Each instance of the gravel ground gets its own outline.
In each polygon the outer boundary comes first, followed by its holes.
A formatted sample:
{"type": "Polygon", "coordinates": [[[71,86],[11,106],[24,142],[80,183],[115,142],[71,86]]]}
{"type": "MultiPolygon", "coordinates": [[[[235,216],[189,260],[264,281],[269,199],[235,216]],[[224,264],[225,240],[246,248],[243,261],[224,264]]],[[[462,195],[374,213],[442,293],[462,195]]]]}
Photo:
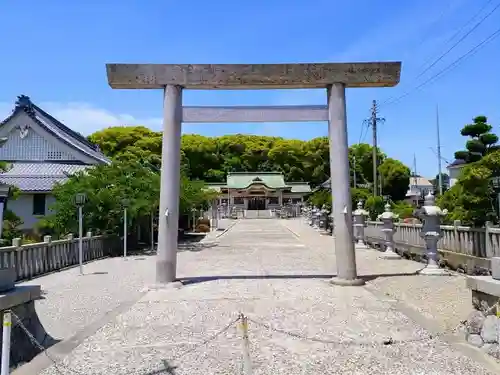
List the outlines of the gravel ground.
{"type": "MultiPolygon", "coordinates": [[[[410,274],[424,267],[424,264],[404,259],[398,260],[382,260],[378,258],[379,252],[375,250],[357,250],[357,257],[358,273],[363,276],[372,275],[393,275],[391,276],[381,276],[369,281],[369,285],[387,295],[398,300],[404,301],[405,304],[427,317],[435,320],[444,331],[454,328],[469,315],[472,309],[471,302],[471,292],[466,286],[465,276],[455,273],[448,277],[436,276],[401,275],[401,273],[410,274]]],[[[299,236],[300,241],[308,245],[328,249],[333,249],[333,237],[320,235],[317,231],[306,225],[300,220],[288,220],[280,222],[299,236]]]]}
{"type": "MultiPolygon", "coordinates": [[[[218,246],[179,254],[179,272],[186,285],[179,289],[170,288],[148,292],[128,311],[111,320],[94,335],[84,340],[64,361],[58,370],[52,367],[42,371],[44,375],[76,372],[80,374],[241,374],[242,356],[242,339],[235,323],[215,338],[209,340],[236,319],[241,311],[249,318],[250,357],[254,374],[409,374],[494,374],[438,338],[431,338],[428,332],[399,311],[389,302],[378,298],[365,287],[334,287],[326,281],[334,274],[335,264],[332,248],[323,238],[315,239],[312,235],[309,244],[302,235],[301,241],[291,234],[279,220],[241,220],[218,240],[218,246]]],[[[361,261],[360,270],[371,275],[413,272],[420,265],[403,261],[397,264],[372,258],[370,268],[361,261]]]]}
{"type": "MultiPolygon", "coordinates": [[[[124,304],[129,304],[137,301],[144,293],[145,286],[154,284],[155,257],[150,255],[144,256],[129,256],[126,261],[122,258],[109,258],[88,263],[84,267],[84,276],[80,276],[78,267],[54,273],[21,283],[18,285],[41,285],[44,299],[36,301],[36,309],[42,324],[50,335],[56,339],[68,339],[105,315],[124,304]]],[[[200,251],[206,247],[196,244],[180,244],[180,258],[189,253],[200,251]]],[[[223,230],[231,224],[228,220],[220,220],[220,226],[223,230]]],[[[209,240],[223,231],[215,231],[206,236],[209,240]]]]}

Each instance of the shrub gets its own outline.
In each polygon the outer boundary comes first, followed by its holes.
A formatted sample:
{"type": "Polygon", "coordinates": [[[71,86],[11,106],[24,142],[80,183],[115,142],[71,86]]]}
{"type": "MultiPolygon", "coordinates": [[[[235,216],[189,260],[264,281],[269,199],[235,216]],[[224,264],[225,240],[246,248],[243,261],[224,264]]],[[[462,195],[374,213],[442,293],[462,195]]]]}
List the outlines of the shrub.
{"type": "Polygon", "coordinates": [[[206,233],[210,232],[210,226],[205,224],[198,224],[196,231],[202,233],[206,233]]]}

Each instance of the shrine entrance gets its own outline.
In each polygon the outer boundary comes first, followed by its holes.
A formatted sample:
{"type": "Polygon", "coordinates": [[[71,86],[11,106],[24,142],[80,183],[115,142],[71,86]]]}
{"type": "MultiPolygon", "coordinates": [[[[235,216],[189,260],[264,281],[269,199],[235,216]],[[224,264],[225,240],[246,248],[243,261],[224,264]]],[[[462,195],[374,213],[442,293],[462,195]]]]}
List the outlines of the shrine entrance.
{"type": "Polygon", "coordinates": [[[266,198],[264,197],[252,197],[248,199],[248,205],[247,209],[250,210],[265,210],[266,208],[266,198]]]}
{"type": "Polygon", "coordinates": [[[163,89],[163,128],[158,247],[156,262],[156,281],[160,284],[176,281],[178,224],[179,214],[180,162],[182,123],[249,122],[316,122],[327,121],[330,146],[330,165],[334,228],[337,275],[330,281],[337,285],[363,285],[364,281],[357,276],[356,261],[352,231],[352,217],[345,92],[346,88],[391,87],[399,83],[401,67],[401,62],[374,62],[368,63],[254,64],[106,64],[108,84],[115,89],[163,89]],[[327,105],[285,106],[203,107],[182,107],[182,93],[184,89],[204,89],[208,90],[227,89],[321,89],[325,91],[327,105]]]}

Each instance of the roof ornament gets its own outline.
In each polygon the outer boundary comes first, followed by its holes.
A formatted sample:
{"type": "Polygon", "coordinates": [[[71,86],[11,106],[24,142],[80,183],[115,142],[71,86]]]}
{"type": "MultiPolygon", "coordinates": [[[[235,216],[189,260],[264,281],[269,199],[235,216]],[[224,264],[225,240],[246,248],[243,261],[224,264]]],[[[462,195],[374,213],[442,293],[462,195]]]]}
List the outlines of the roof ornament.
{"type": "Polygon", "coordinates": [[[263,180],[259,177],[255,177],[252,181],[257,182],[259,182],[263,180]]]}
{"type": "Polygon", "coordinates": [[[19,95],[15,104],[16,108],[20,108],[24,110],[27,114],[34,114],[34,110],[33,105],[29,97],[25,95],[19,95]]]}
{"type": "Polygon", "coordinates": [[[29,125],[25,124],[26,125],[20,125],[19,128],[19,137],[22,139],[26,138],[28,136],[29,132],[29,125]]]}

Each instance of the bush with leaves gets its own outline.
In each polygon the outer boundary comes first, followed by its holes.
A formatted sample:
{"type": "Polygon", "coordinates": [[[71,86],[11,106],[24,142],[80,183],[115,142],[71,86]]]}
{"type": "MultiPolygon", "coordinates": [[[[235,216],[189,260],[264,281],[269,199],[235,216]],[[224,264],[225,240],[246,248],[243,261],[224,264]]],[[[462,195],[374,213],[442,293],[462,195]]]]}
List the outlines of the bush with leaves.
{"type": "Polygon", "coordinates": [[[385,202],[382,196],[371,196],[369,197],[368,197],[365,203],[365,207],[364,207],[369,213],[371,221],[372,220],[376,220],[378,215],[385,211],[384,210],[385,202]]]}
{"type": "Polygon", "coordinates": [[[490,179],[495,176],[500,176],[500,151],[495,151],[486,155],[479,161],[471,163],[464,168],[457,182],[454,186],[443,194],[438,200],[438,204],[442,209],[446,208],[450,213],[444,218],[448,222],[459,220],[466,225],[482,226],[487,221],[499,222],[496,212],[496,196],[490,179]]]}
{"type": "Polygon", "coordinates": [[[22,219],[16,215],[12,210],[6,209],[3,214],[3,220],[2,243],[7,246],[11,243],[14,238],[22,238],[22,232],[19,228],[23,223],[22,219]]]}
{"type": "MultiPolygon", "coordinates": [[[[116,161],[109,165],[100,165],[71,176],[65,183],[57,185],[53,191],[56,201],[51,208],[54,214],[44,220],[44,226],[60,234],[75,233],[78,228],[77,209],[75,203],[75,195],[82,192],[87,196],[83,208],[85,230],[91,230],[95,233],[109,233],[116,234],[121,233],[123,226],[123,209],[127,205],[128,222],[130,227],[134,226],[139,220],[149,217],[152,213],[156,214],[159,206],[160,188],[160,175],[136,162],[116,161]]],[[[182,177],[180,189],[180,215],[189,213],[192,207],[200,207],[208,205],[207,201],[212,198],[212,195],[203,190],[203,183],[189,181],[186,177],[182,177]]]]}

